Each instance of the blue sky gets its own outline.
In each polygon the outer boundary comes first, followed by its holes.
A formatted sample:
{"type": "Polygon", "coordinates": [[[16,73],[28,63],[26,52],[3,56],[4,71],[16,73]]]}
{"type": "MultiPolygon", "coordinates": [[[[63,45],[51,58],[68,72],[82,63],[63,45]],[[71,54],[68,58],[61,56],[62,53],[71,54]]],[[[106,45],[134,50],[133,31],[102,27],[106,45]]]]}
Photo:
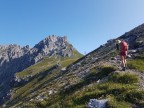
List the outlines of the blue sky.
{"type": "Polygon", "coordinates": [[[0,0],[0,44],[18,44],[22,46],[29,45],[32,47],[37,43],[46,37],[50,35],[67,36],[69,41],[76,49],[82,53],[86,52],[87,53],[95,49],[105,42],[110,39],[115,38],[129,31],[140,24],[144,23],[144,0],[0,0]]]}

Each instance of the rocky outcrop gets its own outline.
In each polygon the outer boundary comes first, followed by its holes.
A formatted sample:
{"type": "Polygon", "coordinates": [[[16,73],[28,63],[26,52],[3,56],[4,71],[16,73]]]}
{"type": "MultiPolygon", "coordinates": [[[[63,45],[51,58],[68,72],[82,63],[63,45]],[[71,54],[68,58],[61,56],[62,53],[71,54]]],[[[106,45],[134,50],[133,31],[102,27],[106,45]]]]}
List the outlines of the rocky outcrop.
{"type": "Polygon", "coordinates": [[[129,47],[132,49],[143,47],[144,47],[144,24],[141,25],[135,28],[129,32],[127,32],[123,35],[119,38],[121,38],[125,40],[129,43],[129,47]]]}
{"type": "Polygon", "coordinates": [[[67,37],[62,37],[64,38],[54,36],[50,36],[41,41],[37,44],[34,46],[35,47],[31,49],[30,54],[35,57],[35,62],[37,62],[43,58],[43,56],[58,56],[65,57],[69,57],[73,55],[73,51],[76,50],[72,47],[73,46],[69,44],[67,40],[67,37]]]}
{"type": "MultiPolygon", "coordinates": [[[[0,84],[1,90],[0,94],[0,103],[2,102],[1,100],[3,100],[2,98],[10,91],[11,85],[10,83],[13,82],[14,77],[15,73],[21,71],[30,66],[44,59],[46,56],[51,57],[69,57],[74,56],[74,53],[72,52],[77,52],[75,48],[70,44],[68,43],[67,38],[66,36],[62,37],[57,36],[59,37],[53,35],[53,36],[46,37],[45,39],[41,41],[32,48],[29,48],[29,46],[20,47],[20,46],[15,44],[7,45],[0,45],[0,84]]],[[[18,81],[24,79],[17,79],[18,81]]]]}

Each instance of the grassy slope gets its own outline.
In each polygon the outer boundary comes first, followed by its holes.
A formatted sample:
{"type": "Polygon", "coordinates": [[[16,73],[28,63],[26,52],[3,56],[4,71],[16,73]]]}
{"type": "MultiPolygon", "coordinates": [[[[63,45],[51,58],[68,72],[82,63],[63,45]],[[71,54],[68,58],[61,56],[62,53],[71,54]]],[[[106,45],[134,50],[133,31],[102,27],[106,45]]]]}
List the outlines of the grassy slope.
{"type": "MultiPolygon", "coordinates": [[[[138,105],[139,106],[144,107],[144,91],[139,89],[139,86],[136,84],[140,81],[138,76],[134,74],[130,74],[126,72],[124,73],[126,74],[116,74],[112,73],[115,69],[114,67],[103,67],[100,72],[96,71],[95,69],[91,70],[90,75],[88,76],[82,81],[76,84],[71,86],[69,89],[64,92],[61,93],[56,96],[56,100],[51,99],[47,100],[43,103],[42,101],[40,105],[42,107],[48,106],[52,108],[54,107],[58,107],[62,108],[64,107],[73,108],[75,107],[80,108],[84,108],[88,102],[90,98],[98,98],[96,99],[109,98],[108,107],[113,108],[129,108],[134,105],[138,105]],[[102,84],[97,84],[96,82],[97,80],[110,74],[111,72],[112,74],[108,81],[106,83],[102,84]],[[54,105],[54,102],[58,102],[56,103],[54,105]]],[[[143,66],[142,64],[144,63],[143,54],[139,56],[132,60],[133,62],[131,63],[131,61],[127,64],[137,64],[132,67],[138,70],[144,71],[143,66]],[[138,60],[138,58],[141,62],[140,64],[138,60]]]]}
{"type": "Polygon", "coordinates": [[[113,67],[101,67],[103,68],[99,71],[91,71],[91,74],[85,78],[85,79],[65,90],[58,94],[55,98],[46,100],[45,104],[41,102],[40,105],[44,107],[49,106],[49,108],[54,108],[52,107],[61,108],[85,108],[85,107],[89,100],[90,99],[96,98],[97,99],[103,99],[107,98],[109,99],[108,106],[111,108],[129,108],[134,104],[138,104],[142,106],[143,105],[144,107],[144,91],[138,90],[139,86],[135,83],[138,83],[139,79],[137,75],[126,73],[127,74],[115,73],[111,73],[115,70],[114,69],[113,67]],[[109,74],[113,74],[109,77],[107,82],[102,84],[98,84],[95,82],[99,79],[101,79],[109,74]],[[54,103],[55,101],[55,105],[54,103]]]}
{"type": "Polygon", "coordinates": [[[74,50],[73,53],[73,57],[69,58],[61,58],[58,60],[58,58],[52,57],[54,58],[50,58],[46,57],[43,61],[32,66],[20,72],[19,72],[16,74],[17,76],[22,78],[27,76],[28,75],[32,75],[32,76],[37,74],[37,73],[45,71],[58,63],[58,61],[60,61],[64,62],[62,63],[62,67],[64,67],[70,64],[75,61],[79,58],[83,56],[83,55],[78,52],[79,51],[74,50]]]}
{"type": "Polygon", "coordinates": [[[43,61],[36,64],[28,68],[21,72],[18,72],[16,75],[21,78],[25,78],[27,76],[32,75],[32,78],[27,83],[17,87],[13,89],[12,98],[7,102],[5,102],[10,104],[10,107],[12,102],[12,105],[17,103],[23,100],[24,98],[25,97],[30,96],[31,93],[33,93],[33,91],[37,91],[39,89],[48,82],[53,81],[55,78],[60,76],[61,74],[61,68],[65,67],[69,65],[74,62],[81,57],[82,57],[82,54],[81,54],[76,51],[74,52],[73,53],[73,57],[62,58],[58,59],[54,57],[52,58],[50,58],[46,57],[43,61]],[[55,67],[56,65],[60,60],[61,66],[57,68],[55,67]]]}
{"type": "Polygon", "coordinates": [[[30,74],[37,75],[35,76],[26,84],[19,87],[15,88],[13,94],[14,94],[11,102],[14,103],[16,103],[20,101],[18,100],[23,100],[25,96],[26,97],[28,96],[32,93],[34,92],[32,91],[36,91],[43,87],[44,84],[49,83],[51,82],[49,81],[53,81],[56,77],[60,75],[60,70],[61,68],[66,66],[77,60],[77,58],[73,59],[72,58],[68,59],[64,59],[61,63],[62,64],[61,67],[58,68],[51,73],[51,69],[53,68],[50,68],[56,64],[56,60],[55,62],[54,60],[50,66],[46,66],[47,64],[47,59],[42,62],[31,67],[25,70],[20,73],[17,74],[21,77],[23,77],[25,75],[29,74],[29,71],[27,73],[27,70],[32,70],[31,71],[32,73],[30,74]],[[44,67],[42,68],[37,70],[38,67],[42,66],[44,67]],[[46,70],[43,72],[41,71],[46,70]],[[41,73],[38,73],[39,72],[41,73]]]}
{"type": "Polygon", "coordinates": [[[31,74],[32,75],[34,75],[40,72],[45,71],[47,71],[45,70],[51,67],[57,63],[56,61],[58,61],[54,58],[46,58],[41,62],[36,64],[22,71],[17,73],[16,75],[19,77],[24,77],[31,74]]]}
{"type": "MultiPolygon", "coordinates": [[[[103,99],[107,98],[109,100],[108,103],[108,107],[111,108],[129,108],[134,105],[144,107],[144,91],[143,89],[139,89],[139,84],[138,86],[139,81],[140,81],[138,76],[134,74],[132,74],[125,72],[124,74],[120,73],[114,73],[115,69],[115,67],[111,66],[106,66],[100,67],[98,68],[101,68],[97,70],[98,67],[96,67],[91,70],[89,75],[83,79],[79,80],[74,74],[69,73],[61,74],[60,71],[61,68],[58,68],[51,73],[50,69],[48,69],[31,80],[30,82],[23,86],[18,88],[15,88],[16,95],[13,96],[12,105],[21,106],[22,105],[29,108],[46,108],[44,107],[53,108],[85,108],[89,100],[90,99],[94,98],[99,99],[103,99]],[[37,101],[31,101],[30,103],[30,100],[36,98],[36,97],[41,94],[49,98],[47,98],[41,101],[35,102],[37,101]],[[97,80],[101,79],[108,76],[110,75],[107,82],[100,84],[97,83],[97,80]],[[47,91],[53,89],[60,91],[53,95],[48,95],[47,91]],[[62,83],[67,83],[68,87],[64,89],[65,86],[62,85],[62,83]],[[70,84],[71,81],[75,82],[74,84],[70,84]],[[60,78],[61,76],[62,74],[62,78],[60,78]]],[[[143,56],[143,54],[128,62],[130,68],[144,71],[143,70],[143,65],[139,64],[138,59],[143,63],[144,63],[143,56]],[[131,67],[131,65],[132,63],[135,66],[131,67]]],[[[76,60],[68,59],[64,59],[62,63],[62,67],[64,67],[76,60]]]]}

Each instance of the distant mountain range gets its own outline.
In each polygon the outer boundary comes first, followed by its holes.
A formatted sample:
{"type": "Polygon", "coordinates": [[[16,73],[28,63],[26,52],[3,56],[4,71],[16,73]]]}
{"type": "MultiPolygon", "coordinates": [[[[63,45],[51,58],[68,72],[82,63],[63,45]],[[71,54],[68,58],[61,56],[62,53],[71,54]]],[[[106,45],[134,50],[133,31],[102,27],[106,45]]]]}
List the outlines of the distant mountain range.
{"type": "Polygon", "coordinates": [[[15,44],[7,45],[0,45],[0,88],[1,86],[0,93],[0,102],[4,96],[5,98],[7,94],[10,90],[10,83],[14,77],[16,72],[19,72],[34,64],[35,64],[41,61],[46,57],[53,57],[57,58],[62,57],[74,57],[77,55],[82,55],[67,41],[67,37],[66,36],[62,37],[56,36],[52,35],[54,36],[49,36],[45,38],[45,39],[41,41],[32,48],[31,49],[28,45],[24,47],[20,47],[20,46],[15,44]]]}
{"type": "MultiPolygon", "coordinates": [[[[121,36],[115,39],[109,39],[106,44],[101,45],[96,49],[88,54],[83,56],[75,49],[68,43],[66,37],[60,37],[52,36],[48,37],[40,42],[35,47],[31,49],[27,46],[27,47],[20,48],[17,46],[20,50],[19,56],[12,53],[13,56],[7,56],[3,54],[4,57],[1,60],[1,66],[5,66],[5,70],[9,69],[9,71],[2,72],[1,75],[3,75],[0,85],[0,93],[6,93],[3,98],[4,103],[3,106],[5,108],[83,108],[87,107],[90,99],[107,100],[106,106],[104,108],[144,108],[144,44],[144,23],[121,36]],[[115,40],[120,39],[127,41],[129,45],[128,62],[128,66],[126,71],[122,71],[121,68],[120,60],[118,51],[116,49],[115,40]],[[14,58],[20,57],[21,59],[15,61],[4,58],[6,56],[8,59],[9,57],[14,58]],[[15,69],[20,69],[16,71],[10,72],[15,69]],[[16,64],[18,65],[9,65],[12,63],[16,64]],[[3,92],[6,88],[7,92],[3,92]],[[8,75],[8,79],[6,79],[8,75]]],[[[4,49],[9,49],[5,47],[4,49]]],[[[6,52],[9,50],[5,50],[6,52]]]]}

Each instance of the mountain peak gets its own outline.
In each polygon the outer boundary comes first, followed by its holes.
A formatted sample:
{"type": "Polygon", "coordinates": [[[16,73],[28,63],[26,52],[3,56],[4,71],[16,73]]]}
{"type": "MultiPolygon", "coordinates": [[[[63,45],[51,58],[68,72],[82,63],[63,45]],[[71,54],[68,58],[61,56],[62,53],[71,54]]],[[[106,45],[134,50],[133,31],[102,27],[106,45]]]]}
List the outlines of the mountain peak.
{"type": "Polygon", "coordinates": [[[9,85],[15,73],[23,70],[29,67],[30,66],[35,64],[41,61],[46,57],[56,57],[54,58],[61,57],[74,57],[81,54],[72,46],[72,45],[68,43],[67,38],[66,36],[61,37],[52,35],[47,37],[41,41],[32,48],[29,48],[29,46],[20,47],[20,46],[15,44],[5,45],[4,46],[0,45],[0,85],[3,84],[6,86],[3,86],[3,91],[0,92],[0,100],[3,100],[1,99],[8,91],[10,87],[9,85]]]}
{"type": "MultiPolygon", "coordinates": [[[[56,55],[64,57],[68,56],[68,57],[72,56],[72,52],[76,50],[75,49],[67,40],[67,37],[66,36],[60,37],[61,36],[57,36],[51,35],[53,36],[49,36],[44,39],[34,46],[34,48],[32,48],[32,52],[34,50],[39,53],[36,53],[40,55],[38,56],[45,56],[49,55],[47,56],[52,56],[56,55]]],[[[40,58],[42,57],[37,57],[40,58]]]]}
{"type": "Polygon", "coordinates": [[[53,36],[49,36],[42,40],[37,44],[33,47],[36,48],[40,48],[49,47],[53,47],[50,49],[53,49],[57,44],[57,46],[61,46],[63,44],[68,44],[67,37],[65,36],[63,37],[57,36],[51,35],[53,36]]]}
{"type": "Polygon", "coordinates": [[[54,35],[52,35],[47,37],[42,41],[50,41],[54,42],[59,41],[67,42],[67,37],[65,36],[62,37],[54,35]]]}

